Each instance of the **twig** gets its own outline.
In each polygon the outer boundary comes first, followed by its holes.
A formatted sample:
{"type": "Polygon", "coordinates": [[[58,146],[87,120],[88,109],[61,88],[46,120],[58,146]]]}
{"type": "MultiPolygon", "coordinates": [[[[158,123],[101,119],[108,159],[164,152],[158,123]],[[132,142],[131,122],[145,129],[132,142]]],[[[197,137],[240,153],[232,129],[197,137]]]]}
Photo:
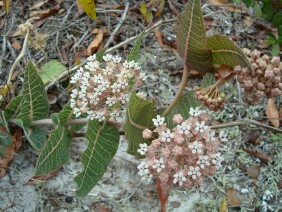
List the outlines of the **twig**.
{"type": "Polygon", "coordinates": [[[58,31],[56,35],[56,47],[61,61],[63,61],[63,57],[62,56],[58,45],[59,41],[59,38],[60,30],[65,23],[72,9],[75,4],[74,2],[69,9],[62,22],[61,23],[61,24],[58,31]]]}
{"type": "Polygon", "coordinates": [[[214,126],[211,126],[211,129],[217,129],[231,127],[236,126],[240,126],[248,124],[251,124],[268,129],[272,131],[282,133],[282,129],[277,128],[273,127],[272,127],[268,125],[263,124],[254,120],[239,120],[241,121],[236,121],[222,124],[214,126]]]}
{"type": "Polygon", "coordinates": [[[107,48],[113,40],[114,38],[114,37],[119,30],[123,23],[125,19],[129,9],[129,3],[127,0],[123,15],[122,16],[119,22],[113,32],[112,32],[110,37],[105,45],[105,48],[107,48]]]}
{"type": "Polygon", "coordinates": [[[9,76],[7,80],[7,84],[8,86],[12,78],[13,73],[16,67],[19,63],[22,58],[25,54],[27,48],[29,33],[29,29],[27,29],[26,35],[24,41],[21,53],[19,55],[12,66],[10,72],[9,71],[9,76]]]}
{"type": "Polygon", "coordinates": [[[6,52],[6,44],[7,40],[6,35],[3,36],[2,51],[2,57],[0,61],[0,76],[2,76],[2,67],[3,59],[5,58],[6,52]]]}

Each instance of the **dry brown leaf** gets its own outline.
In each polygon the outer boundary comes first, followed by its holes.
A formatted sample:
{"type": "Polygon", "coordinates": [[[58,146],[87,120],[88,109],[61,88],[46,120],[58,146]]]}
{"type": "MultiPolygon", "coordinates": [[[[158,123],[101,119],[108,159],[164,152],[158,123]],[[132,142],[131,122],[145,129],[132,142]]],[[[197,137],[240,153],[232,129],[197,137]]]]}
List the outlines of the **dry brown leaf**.
{"type": "Polygon", "coordinates": [[[61,6],[62,2],[59,2],[59,3],[54,6],[54,7],[44,10],[37,10],[30,12],[30,17],[38,17],[37,21],[38,20],[43,19],[52,15],[58,12],[61,8],[61,6]]]}
{"type": "Polygon", "coordinates": [[[219,65],[221,66],[217,68],[216,71],[218,73],[219,77],[223,79],[224,78],[228,76],[230,76],[230,75],[233,71],[233,69],[228,66],[221,64],[223,65],[219,65]]]}
{"type": "Polygon", "coordinates": [[[163,42],[163,33],[158,29],[154,29],[154,35],[160,47],[162,47],[164,45],[163,42]]]}
{"type": "Polygon", "coordinates": [[[226,197],[224,197],[221,202],[220,205],[219,212],[228,212],[227,200],[226,197]]]}
{"type": "Polygon", "coordinates": [[[216,6],[220,7],[227,10],[231,12],[246,13],[247,13],[247,9],[243,5],[240,7],[238,7],[234,5],[227,0],[209,0],[209,3],[216,6]]]}
{"type": "Polygon", "coordinates": [[[96,208],[98,212],[112,212],[112,210],[104,206],[99,204],[95,204],[95,210],[96,208]]]}
{"type": "Polygon", "coordinates": [[[258,178],[260,174],[260,167],[255,165],[252,166],[247,168],[247,174],[249,177],[258,178]]]}
{"type": "Polygon", "coordinates": [[[270,156],[264,153],[259,152],[255,151],[245,148],[243,148],[243,150],[252,155],[255,157],[259,158],[260,159],[265,162],[268,162],[273,161],[273,158],[270,156]]]}
{"type": "Polygon", "coordinates": [[[267,117],[272,124],[275,128],[279,128],[280,123],[279,118],[278,110],[276,106],[273,98],[269,98],[266,106],[266,113],[267,117]]]}
{"type": "Polygon", "coordinates": [[[104,34],[103,29],[99,29],[99,30],[96,36],[92,42],[90,44],[87,49],[86,53],[88,56],[92,54],[96,51],[99,46],[99,45],[103,40],[103,36],[104,34]]]}
{"type": "Polygon", "coordinates": [[[21,47],[21,42],[17,40],[16,40],[12,43],[12,47],[16,49],[17,50],[21,49],[22,45],[21,47]]]}
{"type": "Polygon", "coordinates": [[[226,194],[227,200],[230,206],[239,206],[241,203],[241,201],[236,190],[232,188],[228,188],[226,191],[226,194]]]}
{"type": "MultiPolygon", "coordinates": [[[[16,128],[14,133],[12,136],[12,144],[11,144],[5,148],[5,153],[0,159],[0,178],[4,176],[6,173],[8,166],[8,165],[15,155],[17,150],[22,146],[22,139],[21,141],[22,136],[22,132],[20,128],[16,128]]],[[[1,127],[0,126],[0,131],[5,132],[6,132],[5,128],[1,127]]]]}
{"type": "Polygon", "coordinates": [[[30,11],[33,10],[34,10],[42,6],[50,0],[44,0],[42,1],[38,1],[34,3],[33,4],[29,9],[30,11]]]}
{"type": "Polygon", "coordinates": [[[37,176],[30,178],[26,184],[28,185],[32,185],[37,183],[39,181],[45,181],[57,174],[58,172],[61,168],[60,166],[59,168],[45,175],[37,176]]]}
{"type": "MultiPolygon", "coordinates": [[[[94,28],[92,31],[93,34],[98,34],[99,33],[101,29],[97,28],[94,28]]],[[[104,34],[108,33],[110,31],[106,28],[102,28],[104,34]]]]}
{"type": "Polygon", "coordinates": [[[280,107],[279,110],[279,118],[282,119],[282,107],[280,107]]]}

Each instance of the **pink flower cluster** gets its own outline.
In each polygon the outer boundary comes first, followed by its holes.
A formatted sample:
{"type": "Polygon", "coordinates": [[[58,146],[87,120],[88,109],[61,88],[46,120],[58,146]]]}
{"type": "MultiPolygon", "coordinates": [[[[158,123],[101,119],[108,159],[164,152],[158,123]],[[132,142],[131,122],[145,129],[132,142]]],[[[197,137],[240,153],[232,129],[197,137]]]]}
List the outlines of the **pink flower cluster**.
{"type": "Polygon", "coordinates": [[[189,114],[192,116],[186,120],[179,114],[174,116],[173,121],[176,126],[172,129],[167,128],[165,122],[165,118],[158,115],[153,121],[156,128],[154,131],[147,129],[143,130],[143,137],[146,139],[152,139],[155,133],[157,138],[153,139],[151,145],[149,146],[145,143],[140,145],[139,153],[146,156],[145,161],[143,161],[138,165],[139,175],[148,182],[151,182],[153,176],[160,179],[162,189],[168,189],[172,186],[179,186],[188,188],[199,185],[203,182],[203,178],[214,174],[217,169],[221,167],[221,162],[223,159],[218,150],[220,143],[222,137],[227,138],[224,136],[215,136],[215,132],[211,130],[209,126],[206,125],[208,115],[197,108],[196,109],[190,108],[189,114]]]}
{"type": "Polygon", "coordinates": [[[96,55],[90,56],[86,65],[78,70],[76,74],[72,77],[70,83],[74,84],[76,88],[72,90],[70,101],[70,104],[73,109],[73,113],[78,117],[83,114],[87,114],[87,117],[92,120],[96,119],[101,122],[109,117],[114,119],[121,115],[129,99],[129,95],[130,91],[134,85],[141,85],[143,80],[146,78],[145,74],[140,72],[140,66],[135,61],[126,61],[121,63],[122,58],[118,56],[115,56],[108,54],[103,57],[104,63],[100,63],[96,58],[96,55]]]}

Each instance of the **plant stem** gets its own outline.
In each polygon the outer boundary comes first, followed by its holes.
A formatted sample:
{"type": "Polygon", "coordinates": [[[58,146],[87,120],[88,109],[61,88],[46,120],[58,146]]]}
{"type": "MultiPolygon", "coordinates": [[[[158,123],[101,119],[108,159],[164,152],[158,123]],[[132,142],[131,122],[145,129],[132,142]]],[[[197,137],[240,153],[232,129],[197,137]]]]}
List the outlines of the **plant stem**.
{"type": "Polygon", "coordinates": [[[184,65],[184,67],[182,79],[179,89],[177,93],[171,103],[166,109],[162,115],[164,117],[165,117],[170,113],[177,103],[181,96],[186,86],[186,84],[188,80],[188,74],[189,70],[187,66],[188,65],[184,65]]]}

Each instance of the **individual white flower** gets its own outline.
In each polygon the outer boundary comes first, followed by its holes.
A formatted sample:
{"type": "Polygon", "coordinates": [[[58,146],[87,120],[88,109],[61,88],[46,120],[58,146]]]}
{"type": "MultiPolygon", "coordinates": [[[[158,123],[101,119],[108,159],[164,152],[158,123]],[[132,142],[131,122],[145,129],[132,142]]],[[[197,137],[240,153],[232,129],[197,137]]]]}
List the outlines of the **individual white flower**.
{"type": "Polygon", "coordinates": [[[107,55],[103,56],[104,61],[106,62],[110,62],[112,59],[112,55],[110,54],[105,54],[107,55]]]}
{"type": "Polygon", "coordinates": [[[201,176],[201,173],[199,171],[200,169],[197,165],[196,167],[190,166],[188,173],[188,175],[192,177],[192,179],[194,179],[195,181],[196,178],[201,176]]]}
{"type": "Polygon", "coordinates": [[[104,79],[105,80],[102,74],[98,73],[100,74],[94,76],[93,79],[94,77],[93,81],[96,83],[103,83],[104,79]]]}
{"type": "Polygon", "coordinates": [[[105,116],[103,112],[98,112],[100,111],[96,112],[94,115],[94,118],[100,122],[104,121],[105,120],[105,116]]]}
{"type": "Polygon", "coordinates": [[[97,105],[99,102],[100,98],[98,96],[94,96],[90,98],[90,104],[97,105]]]}
{"type": "Polygon", "coordinates": [[[137,167],[139,171],[138,174],[139,176],[143,176],[149,173],[148,166],[148,164],[146,162],[142,161],[137,167]]]}
{"type": "Polygon", "coordinates": [[[186,177],[184,177],[182,172],[180,172],[175,174],[174,173],[174,178],[173,183],[176,184],[178,182],[181,187],[182,185],[184,184],[182,183],[186,181],[186,177]]]}
{"type": "Polygon", "coordinates": [[[182,122],[182,124],[181,125],[177,125],[178,132],[181,134],[183,134],[188,135],[191,129],[191,126],[186,123],[187,122],[182,122]]]}
{"type": "Polygon", "coordinates": [[[205,126],[205,121],[201,121],[201,123],[197,122],[196,121],[196,125],[195,130],[201,133],[205,133],[203,132],[208,129],[208,126],[205,126]]]}
{"type": "Polygon", "coordinates": [[[71,95],[70,95],[72,99],[76,98],[78,94],[78,90],[77,89],[73,89],[71,95]]]}
{"type": "Polygon", "coordinates": [[[142,180],[147,181],[145,182],[150,183],[152,180],[153,175],[149,173],[145,175],[142,177],[142,180]]]}
{"type": "Polygon", "coordinates": [[[95,87],[94,90],[94,95],[97,96],[101,96],[103,92],[104,91],[102,86],[97,86],[99,87],[95,87]]]}
{"type": "Polygon", "coordinates": [[[107,97],[106,103],[109,107],[113,106],[116,102],[115,97],[107,97]]]}
{"type": "Polygon", "coordinates": [[[203,169],[207,166],[210,166],[209,157],[210,156],[204,155],[206,156],[200,155],[197,162],[195,163],[202,169],[203,169]]]}
{"type": "Polygon", "coordinates": [[[217,139],[213,136],[215,136],[215,132],[214,131],[210,131],[209,134],[209,136],[206,140],[206,142],[212,142],[216,140],[217,139]]]}
{"type": "Polygon", "coordinates": [[[109,76],[113,74],[114,70],[113,72],[113,69],[107,66],[104,70],[103,68],[103,72],[104,74],[109,76]]]}
{"type": "Polygon", "coordinates": [[[117,55],[112,57],[112,61],[117,64],[121,62],[122,58],[117,55]]]}
{"type": "Polygon", "coordinates": [[[98,61],[89,61],[91,62],[86,62],[88,63],[84,66],[86,70],[87,69],[89,71],[94,71],[99,68],[99,64],[100,65],[98,61]]]}
{"type": "Polygon", "coordinates": [[[73,114],[77,117],[79,117],[81,114],[81,112],[79,108],[73,108],[73,114]]]}
{"type": "Polygon", "coordinates": [[[120,85],[116,82],[110,87],[112,88],[112,92],[114,93],[118,93],[122,90],[120,90],[120,85]]]}
{"type": "Polygon", "coordinates": [[[167,131],[163,131],[161,134],[161,138],[162,136],[161,141],[164,142],[169,142],[174,138],[174,134],[168,129],[167,131]]]}
{"type": "Polygon", "coordinates": [[[217,153],[213,156],[212,163],[213,164],[215,165],[217,169],[220,169],[222,167],[221,163],[223,160],[223,158],[219,152],[217,153]]]}
{"type": "Polygon", "coordinates": [[[130,68],[129,62],[127,61],[126,60],[123,64],[123,67],[128,68],[130,68]]]}
{"type": "Polygon", "coordinates": [[[244,194],[245,194],[249,192],[249,189],[247,188],[243,188],[239,191],[244,194]]]}
{"type": "Polygon", "coordinates": [[[192,116],[197,117],[199,117],[201,115],[202,111],[198,109],[200,108],[198,107],[194,108],[196,109],[190,108],[189,114],[192,116]]]}
{"type": "Polygon", "coordinates": [[[110,116],[114,118],[121,116],[120,115],[120,111],[118,110],[114,110],[114,111],[110,113],[110,116]]]}
{"type": "Polygon", "coordinates": [[[94,55],[90,55],[87,59],[89,61],[95,61],[96,59],[96,54],[92,54],[94,55]]]}
{"type": "Polygon", "coordinates": [[[128,84],[127,80],[123,79],[124,80],[118,80],[117,84],[118,83],[122,89],[125,89],[128,85],[128,84]]]}
{"type": "Polygon", "coordinates": [[[197,154],[196,153],[200,154],[204,151],[202,151],[203,144],[197,141],[194,141],[193,143],[189,145],[189,147],[192,151],[193,154],[197,154]]]}
{"type": "Polygon", "coordinates": [[[122,104],[126,104],[129,100],[128,94],[125,94],[123,92],[119,98],[119,100],[120,100],[122,104]]]}
{"type": "Polygon", "coordinates": [[[220,141],[224,142],[228,142],[229,141],[228,136],[228,134],[223,130],[221,130],[219,134],[219,137],[220,141]]]}
{"type": "Polygon", "coordinates": [[[165,168],[164,162],[163,158],[160,158],[160,160],[155,159],[154,161],[154,165],[153,163],[152,168],[157,169],[157,172],[161,172],[161,170],[165,168]]]}
{"type": "Polygon", "coordinates": [[[152,119],[153,122],[156,127],[160,126],[164,124],[165,118],[160,116],[161,115],[157,115],[157,117],[152,119]]]}
{"type": "Polygon", "coordinates": [[[144,144],[139,144],[140,147],[141,148],[136,151],[141,155],[146,155],[144,154],[148,151],[148,147],[146,143],[142,143],[144,144]]]}
{"type": "Polygon", "coordinates": [[[120,78],[125,79],[132,78],[133,76],[133,74],[131,70],[127,69],[122,69],[119,75],[120,78]]]}

